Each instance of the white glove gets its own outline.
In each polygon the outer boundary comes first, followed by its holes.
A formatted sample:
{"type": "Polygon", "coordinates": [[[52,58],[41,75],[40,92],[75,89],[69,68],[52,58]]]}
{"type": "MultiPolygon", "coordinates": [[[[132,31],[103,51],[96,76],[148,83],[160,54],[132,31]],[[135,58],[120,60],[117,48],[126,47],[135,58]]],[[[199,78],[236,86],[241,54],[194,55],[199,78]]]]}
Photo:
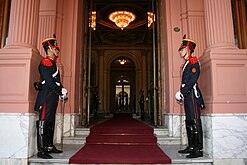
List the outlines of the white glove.
{"type": "Polygon", "coordinates": [[[180,91],[178,91],[175,96],[176,100],[180,102],[182,101],[183,95],[180,91]]]}
{"type": "Polygon", "coordinates": [[[63,88],[62,87],[62,92],[61,90],[62,95],[67,95],[67,89],[63,88]]]}
{"type": "Polygon", "coordinates": [[[61,96],[60,94],[60,98],[62,101],[66,101],[68,99],[67,94],[62,94],[61,96]]]}

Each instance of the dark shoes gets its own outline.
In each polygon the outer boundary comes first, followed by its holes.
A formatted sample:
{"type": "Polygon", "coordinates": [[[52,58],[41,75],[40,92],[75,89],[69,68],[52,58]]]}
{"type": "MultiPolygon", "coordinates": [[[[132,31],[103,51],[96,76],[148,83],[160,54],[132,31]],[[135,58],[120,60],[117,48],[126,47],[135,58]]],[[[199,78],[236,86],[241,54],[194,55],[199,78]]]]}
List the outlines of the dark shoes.
{"type": "Polygon", "coordinates": [[[178,153],[184,154],[188,154],[192,152],[194,148],[189,146],[187,147],[183,150],[179,150],[178,153]]]}
{"type": "Polygon", "coordinates": [[[64,151],[60,150],[59,150],[54,146],[50,147],[47,147],[48,152],[51,153],[62,153],[64,151]]]}
{"type": "Polygon", "coordinates": [[[53,157],[48,153],[61,153],[64,151],[59,150],[54,146],[52,147],[48,147],[42,151],[39,151],[37,155],[37,157],[39,157],[45,159],[52,159],[53,157]]]}
{"type": "Polygon", "coordinates": [[[197,148],[189,147],[189,146],[183,150],[179,150],[178,153],[183,154],[190,154],[185,157],[187,158],[194,158],[203,157],[203,151],[197,148]]]}
{"type": "Polygon", "coordinates": [[[37,155],[37,157],[39,157],[45,159],[51,159],[54,158],[50,155],[49,154],[47,151],[39,151],[37,155]]]}
{"type": "Polygon", "coordinates": [[[186,158],[194,158],[203,157],[203,151],[201,150],[196,150],[192,151],[188,156],[187,154],[186,158]]]}

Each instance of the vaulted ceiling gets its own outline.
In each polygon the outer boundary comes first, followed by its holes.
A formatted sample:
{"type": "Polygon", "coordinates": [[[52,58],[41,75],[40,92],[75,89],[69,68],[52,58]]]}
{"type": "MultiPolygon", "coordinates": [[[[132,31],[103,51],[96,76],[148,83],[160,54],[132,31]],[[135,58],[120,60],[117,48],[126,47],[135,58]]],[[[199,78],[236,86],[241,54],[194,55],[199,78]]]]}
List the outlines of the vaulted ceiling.
{"type": "Polygon", "coordinates": [[[113,46],[125,46],[152,45],[152,29],[147,27],[147,11],[151,11],[152,7],[151,6],[151,0],[93,0],[92,6],[92,10],[95,10],[97,13],[97,21],[96,30],[92,31],[92,42],[93,46],[101,45],[108,46],[106,45],[113,46]],[[113,22],[108,19],[110,13],[117,10],[127,10],[132,12],[136,15],[136,19],[132,22],[127,27],[122,30],[118,27],[113,22]]]}

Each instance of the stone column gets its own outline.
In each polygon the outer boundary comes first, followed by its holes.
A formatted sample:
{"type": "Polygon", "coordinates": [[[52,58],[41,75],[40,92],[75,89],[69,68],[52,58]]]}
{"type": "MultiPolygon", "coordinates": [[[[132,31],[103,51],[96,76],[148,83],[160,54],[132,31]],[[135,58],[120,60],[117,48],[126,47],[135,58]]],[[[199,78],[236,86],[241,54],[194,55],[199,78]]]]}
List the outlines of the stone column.
{"type": "Polygon", "coordinates": [[[148,51],[141,51],[141,65],[142,63],[141,68],[142,68],[141,71],[142,74],[141,77],[142,75],[141,79],[142,83],[141,81],[141,87],[143,91],[144,89],[144,94],[146,97],[147,91],[147,83],[146,79],[147,75],[146,58],[146,54],[144,54],[148,51]]]}
{"type": "Polygon", "coordinates": [[[238,100],[238,104],[243,103],[242,98],[236,91],[247,91],[241,86],[236,86],[236,82],[241,82],[243,81],[241,76],[236,76],[236,72],[237,73],[245,74],[243,72],[243,66],[246,65],[245,57],[240,54],[245,53],[238,50],[234,43],[234,33],[232,15],[231,4],[231,0],[205,0],[204,3],[205,16],[206,36],[206,43],[207,47],[204,54],[200,60],[202,69],[200,78],[201,82],[199,83],[202,87],[205,98],[208,113],[215,113],[223,111],[230,113],[234,110],[229,105],[238,100]],[[230,77],[236,77],[231,79],[230,77]]]}
{"type": "Polygon", "coordinates": [[[232,0],[204,0],[205,21],[206,29],[206,40],[207,48],[210,49],[218,47],[216,48],[227,48],[225,47],[231,48],[235,47],[234,42],[234,33],[232,16],[231,1],[232,0]]]}
{"type": "Polygon", "coordinates": [[[104,89],[104,80],[103,82],[104,78],[104,51],[105,50],[101,49],[99,51],[99,82],[98,80],[99,84],[98,82],[99,90],[99,98],[100,100],[99,109],[101,112],[105,112],[104,106],[105,104],[104,98],[104,94],[106,91],[104,89]]]}
{"type": "Polygon", "coordinates": [[[6,85],[1,85],[0,90],[0,100],[4,100],[4,102],[0,102],[1,106],[2,107],[0,111],[7,112],[33,112],[33,105],[36,97],[36,93],[33,87],[33,82],[39,80],[38,75],[37,67],[40,59],[39,54],[36,47],[39,15],[39,0],[12,0],[10,16],[9,33],[7,46],[0,50],[0,67],[2,72],[0,73],[1,79],[1,83],[6,85]]]}
{"type": "Polygon", "coordinates": [[[105,111],[106,115],[109,115],[110,111],[109,106],[110,108],[109,104],[110,106],[110,101],[111,100],[107,99],[109,95],[109,88],[110,90],[109,86],[110,87],[109,83],[110,81],[109,82],[110,78],[110,70],[107,69],[109,68],[103,68],[105,69],[104,72],[104,94],[103,92],[104,96],[104,100],[102,100],[104,103],[103,107],[103,111],[105,111]]]}
{"type": "Polygon", "coordinates": [[[38,67],[40,60],[36,46],[37,41],[39,14],[39,10],[40,0],[12,0],[11,3],[10,19],[8,35],[8,44],[2,49],[0,49],[0,108],[0,135],[2,140],[0,142],[1,150],[6,151],[1,156],[0,165],[3,158],[8,159],[8,164],[26,164],[28,158],[35,154],[36,148],[35,123],[37,116],[34,112],[34,105],[36,98],[36,92],[33,86],[34,82],[39,80],[38,67]],[[16,147],[9,147],[14,146],[16,147]]]}
{"type": "Polygon", "coordinates": [[[202,112],[203,114],[202,118],[204,134],[204,149],[206,154],[213,158],[217,164],[225,164],[224,160],[244,159],[247,152],[243,150],[239,151],[238,148],[246,148],[246,134],[242,127],[237,127],[240,125],[244,125],[243,121],[246,117],[247,95],[246,87],[247,63],[247,50],[237,48],[234,43],[234,32],[231,5],[231,0],[204,0],[205,21],[206,29],[206,41],[207,47],[203,55],[200,59],[201,65],[201,73],[199,85],[201,88],[206,107],[202,112]],[[234,145],[230,145],[226,147],[225,141],[234,142],[234,145]]]}
{"type": "Polygon", "coordinates": [[[11,7],[10,18],[9,29],[8,42],[7,46],[29,47],[35,49],[36,49],[38,24],[39,16],[39,0],[35,1],[31,0],[12,0],[11,7]]]}
{"type": "MultiPolygon", "coordinates": [[[[140,115],[140,111],[141,113],[140,108],[139,102],[140,98],[140,91],[142,88],[142,71],[141,67],[137,69],[136,70],[136,111],[137,115],[140,115]]],[[[140,62],[141,64],[141,59],[140,62]]]]}

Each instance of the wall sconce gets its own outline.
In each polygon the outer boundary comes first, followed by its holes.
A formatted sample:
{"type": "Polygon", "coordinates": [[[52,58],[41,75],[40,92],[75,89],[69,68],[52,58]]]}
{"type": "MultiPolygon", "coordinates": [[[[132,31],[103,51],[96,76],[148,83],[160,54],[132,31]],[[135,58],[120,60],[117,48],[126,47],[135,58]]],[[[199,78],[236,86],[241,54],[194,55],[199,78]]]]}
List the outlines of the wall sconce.
{"type": "Polygon", "coordinates": [[[96,11],[92,11],[91,16],[90,22],[89,23],[89,27],[90,27],[94,30],[96,30],[96,11]]]}
{"type": "Polygon", "coordinates": [[[149,28],[154,21],[155,21],[155,17],[154,13],[150,12],[147,12],[148,18],[148,26],[149,28]]]}

